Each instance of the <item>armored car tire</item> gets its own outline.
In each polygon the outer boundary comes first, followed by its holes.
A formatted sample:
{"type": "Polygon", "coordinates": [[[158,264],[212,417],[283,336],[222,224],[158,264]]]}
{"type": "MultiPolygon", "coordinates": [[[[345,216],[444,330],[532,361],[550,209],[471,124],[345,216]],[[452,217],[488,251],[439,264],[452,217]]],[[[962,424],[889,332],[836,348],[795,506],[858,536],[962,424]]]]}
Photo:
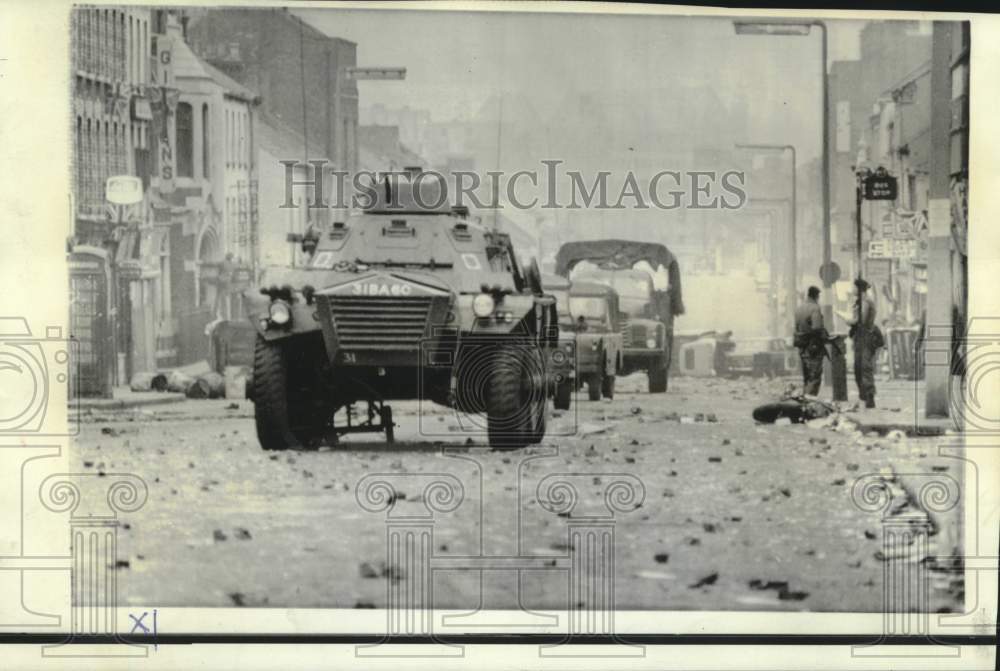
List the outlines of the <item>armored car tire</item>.
{"type": "Polygon", "coordinates": [[[255,424],[259,443],[264,450],[284,450],[315,446],[322,440],[325,427],[325,417],[307,390],[300,387],[304,382],[296,372],[290,370],[282,342],[269,342],[258,336],[255,345],[253,384],[253,395],[255,407],[255,424]]]}
{"type": "Polygon", "coordinates": [[[545,431],[545,408],[547,401],[539,375],[541,374],[540,355],[532,346],[518,345],[498,350],[492,358],[485,393],[488,435],[490,445],[495,448],[517,449],[541,441],[545,431]]]}

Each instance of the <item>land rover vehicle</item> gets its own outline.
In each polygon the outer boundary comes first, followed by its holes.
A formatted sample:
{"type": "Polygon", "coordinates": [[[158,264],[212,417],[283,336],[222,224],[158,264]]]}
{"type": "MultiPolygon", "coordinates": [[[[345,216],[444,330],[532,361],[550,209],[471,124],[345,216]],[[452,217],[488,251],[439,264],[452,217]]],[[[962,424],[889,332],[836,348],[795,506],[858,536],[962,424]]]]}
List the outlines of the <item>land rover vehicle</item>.
{"type": "Polygon", "coordinates": [[[618,296],[614,289],[602,283],[580,281],[571,283],[568,303],[570,324],[565,326],[560,322],[560,333],[565,328],[575,334],[577,359],[576,364],[577,378],[580,384],[587,383],[589,400],[596,401],[602,397],[612,399],[614,395],[616,376],[622,367],[623,353],[618,296]]]}
{"type": "Polygon", "coordinates": [[[578,388],[576,367],[577,341],[573,328],[573,320],[569,313],[569,295],[570,283],[567,279],[555,275],[543,274],[542,278],[544,290],[555,298],[559,333],[557,346],[552,350],[548,363],[547,371],[549,375],[548,393],[553,399],[555,409],[566,410],[570,408],[573,391],[578,388]]]}
{"type": "Polygon", "coordinates": [[[546,359],[557,338],[554,297],[544,294],[536,263],[521,268],[507,234],[483,226],[462,209],[449,207],[444,182],[417,179],[392,186],[388,181],[371,190],[369,207],[308,236],[308,267],[285,270],[264,279],[262,288],[244,293],[246,311],[257,330],[253,382],[257,436],[264,450],[279,450],[335,441],[339,435],[356,431],[384,431],[391,443],[394,426],[388,400],[419,399],[486,416],[484,431],[493,447],[516,448],[541,441],[546,425],[546,359]],[[368,405],[360,420],[353,411],[357,401],[368,405]],[[334,425],[334,415],[343,408],[347,424],[334,425]]]}
{"type": "Polygon", "coordinates": [[[667,390],[675,317],[684,313],[679,266],[673,254],[662,244],[611,239],[565,243],[557,252],[556,273],[573,281],[585,279],[602,283],[615,289],[619,298],[621,318],[620,328],[623,338],[623,353],[620,374],[625,375],[641,370],[647,373],[650,393],[661,393],[667,390]],[[667,287],[657,288],[653,274],[666,275],[667,287]]]}

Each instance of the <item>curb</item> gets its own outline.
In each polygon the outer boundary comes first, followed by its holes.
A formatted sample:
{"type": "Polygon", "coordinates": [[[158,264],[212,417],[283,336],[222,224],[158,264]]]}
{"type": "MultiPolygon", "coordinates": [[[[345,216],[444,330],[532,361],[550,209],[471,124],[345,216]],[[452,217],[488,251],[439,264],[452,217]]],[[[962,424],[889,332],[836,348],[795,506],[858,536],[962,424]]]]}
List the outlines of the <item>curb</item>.
{"type": "Polygon", "coordinates": [[[143,397],[132,399],[78,399],[69,406],[78,410],[121,410],[142,407],[175,403],[187,400],[183,394],[176,393],[150,392],[149,398],[143,397]]]}

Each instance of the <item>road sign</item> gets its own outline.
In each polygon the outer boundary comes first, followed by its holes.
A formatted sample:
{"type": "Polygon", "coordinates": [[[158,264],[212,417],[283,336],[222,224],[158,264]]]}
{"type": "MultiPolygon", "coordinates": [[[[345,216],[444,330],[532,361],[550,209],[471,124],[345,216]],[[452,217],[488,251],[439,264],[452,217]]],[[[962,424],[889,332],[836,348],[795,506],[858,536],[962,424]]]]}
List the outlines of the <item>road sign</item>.
{"type": "Polygon", "coordinates": [[[890,175],[882,169],[879,170],[863,179],[863,197],[867,200],[896,200],[898,193],[898,182],[896,178],[890,175]]]}
{"type": "Polygon", "coordinates": [[[351,80],[401,80],[405,79],[406,73],[406,67],[359,67],[349,66],[344,69],[346,79],[351,80]]]}
{"type": "Polygon", "coordinates": [[[877,239],[870,241],[867,255],[869,259],[889,259],[893,258],[906,259],[916,259],[919,248],[918,240],[905,240],[877,239]]]}
{"type": "Polygon", "coordinates": [[[819,275],[824,284],[831,285],[839,281],[841,274],[841,269],[836,262],[831,261],[831,262],[821,265],[819,271],[819,275]]]}
{"type": "Polygon", "coordinates": [[[117,205],[131,205],[141,202],[143,197],[142,181],[139,177],[128,175],[120,175],[107,178],[106,183],[106,200],[110,203],[117,205]]]}

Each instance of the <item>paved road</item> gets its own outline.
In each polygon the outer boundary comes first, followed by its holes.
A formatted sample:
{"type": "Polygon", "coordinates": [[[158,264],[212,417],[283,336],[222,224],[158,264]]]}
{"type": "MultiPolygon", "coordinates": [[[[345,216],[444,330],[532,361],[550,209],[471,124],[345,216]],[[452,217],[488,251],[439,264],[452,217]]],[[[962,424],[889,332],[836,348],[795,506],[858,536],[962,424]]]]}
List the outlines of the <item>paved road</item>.
{"type": "MultiPolygon", "coordinates": [[[[386,557],[385,513],[367,512],[356,501],[355,486],[370,473],[388,473],[404,496],[395,502],[394,514],[418,514],[427,510],[420,496],[432,473],[452,473],[465,488],[462,503],[452,512],[437,514],[433,542],[434,557],[449,558],[456,570],[435,573],[435,597],[439,607],[489,607],[561,608],[567,604],[566,560],[581,549],[568,543],[567,528],[593,514],[606,514],[604,492],[619,473],[642,481],[644,497],[634,501],[623,499],[614,519],[615,593],[619,609],[881,611],[883,571],[882,544],[882,518],[852,503],[852,485],[864,474],[899,474],[893,487],[913,494],[927,475],[961,478],[959,460],[938,456],[935,438],[893,440],[805,426],[756,426],[750,418],[751,407],[780,393],[783,382],[676,379],[666,395],[648,395],[641,375],[620,380],[614,401],[574,401],[574,409],[553,419],[544,445],[513,452],[492,452],[481,437],[460,432],[456,416],[442,407],[418,416],[415,403],[395,403],[397,446],[387,447],[377,436],[358,435],[336,448],[314,452],[266,453],[256,445],[250,401],[191,401],[159,407],[89,415],[82,427],[74,456],[78,469],[137,473],[149,483],[149,503],[128,518],[122,533],[120,591],[129,604],[184,606],[366,607],[386,604],[386,583],[401,585],[415,578],[386,557]],[[573,474],[579,501],[570,515],[555,515],[538,504],[538,484],[553,473],[573,474]],[[521,572],[519,598],[516,572],[482,573],[460,569],[464,556],[532,555],[539,570],[521,572]]],[[[948,573],[932,572],[931,609],[961,611],[961,588],[948,573]]],[[[935,516],[931,553],[950,554],[957,538],[957,512],[935,516]]],[[[921,513],[915,495],[902,512],[921,513]]]]}

